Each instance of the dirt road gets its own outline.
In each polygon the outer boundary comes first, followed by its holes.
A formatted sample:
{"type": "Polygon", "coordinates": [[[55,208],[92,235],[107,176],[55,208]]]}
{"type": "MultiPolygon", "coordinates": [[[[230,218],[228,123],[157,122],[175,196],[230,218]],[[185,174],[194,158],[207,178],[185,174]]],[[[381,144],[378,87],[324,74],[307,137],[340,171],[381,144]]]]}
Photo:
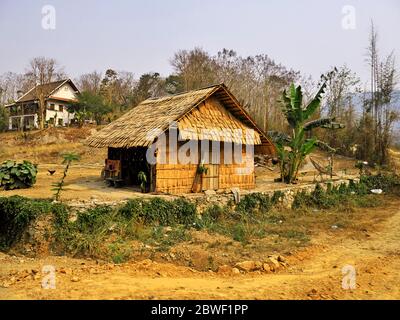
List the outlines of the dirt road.
{"type": "Polygon", "coordinates": [[[359,236],[353,238],[337,239],[333,236],[326,236],[315,241],[313,245],[288,258],[289,268],[278,273],[264,274],[255,272],[246,274],[226,275],[213,272],[200,272],[187,267],[181,267],[165,263],[158,263],[147,260],[119,265],[105,264],[97,264],[93,261],[73,259],[64,257],[49,257],[45,259],[33,259],[14,257],[4,254],[0,256],[0,278],[3,282],[0,292],[0,299],[400,299],[400,211],[396,209],[395,214],[385,221],[372,233],[365,229],[359,236]],[[41,271],[44,265],[53,265],[56,269],[56,289],[41,289],[42,276],[41,271]],[[356,272],[355,289],[346,290],[342,288],[342,268],[347,265],[353,266],[356,272]]]}

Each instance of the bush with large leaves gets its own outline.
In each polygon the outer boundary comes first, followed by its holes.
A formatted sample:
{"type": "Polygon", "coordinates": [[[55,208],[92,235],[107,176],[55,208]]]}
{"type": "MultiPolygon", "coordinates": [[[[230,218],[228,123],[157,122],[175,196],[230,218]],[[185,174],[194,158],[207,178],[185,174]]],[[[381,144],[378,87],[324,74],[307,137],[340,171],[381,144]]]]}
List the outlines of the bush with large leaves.
{"type": "Polygon", "coordinates": [[[303,106],[303,96],[301,86],[295,87],[295,85],[291,84],[289,92],[284,91],[282,95],[282,110],[289,124],[291,131],[291,135],[287,135],[277,132],[270,132],[270,135],[274,141],[276,146],[280,162],[281,180],[287,183],[293,183],[296,181],[299,169],[306,156],[312,152],[317,145],[332,152],[334,150],[324,143],[313,137],[307,139],[304,133],[318,127],[333,129],[343,128],[344,125],[334,122],[335,118],[322,118],[315,120],[309,120],[319,108],[324,91],[327,83],[323,83],[314,98],[305,106],[303,106]]]}
{"type": "Polygon", "coordinates": [[[0,167],[0,186],[7,190],[26,188],[32,187],[36,183],[37,169],[37,165],[25,160],[21,163],[17,163],[17,161],[9,160],[2,163],[0,167]]]}

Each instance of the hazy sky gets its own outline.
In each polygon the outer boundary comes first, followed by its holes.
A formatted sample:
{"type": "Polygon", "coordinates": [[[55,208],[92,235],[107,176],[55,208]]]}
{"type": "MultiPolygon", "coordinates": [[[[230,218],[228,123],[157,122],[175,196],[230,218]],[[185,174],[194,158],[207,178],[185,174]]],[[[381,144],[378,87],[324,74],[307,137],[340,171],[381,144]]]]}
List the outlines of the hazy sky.
{"type": "Polygon", "coordinates": [[[108,68],[134,72],[137,77],[144,72],[155,71],[165,75],[173,71],[168,61],[178,49],[189,49],[198,46],[215,55],[222,48],[234,49],[241,55],[267,54],[276,61],[317,78],[331,66],[346,64],[360,75],[366,82],[368,75],[368,69],[365,63],[365,49],[367,45],[370,22],[372,18],[379,33],[379,48],[384,55],[393,50],[400,61],[400,0],[361,0],[357,1],[343,0],[284,0],[249,0],[154,0],[130,1],[70,0],[66,1],[0,0],[0,73],[8,71],[23,72],[28,61],[33,57],[42,55],[56,58],[71,78],[94,70],[103,71],[108,68]],[[47,30],[42,27],[42,9],[43,5],[52,5],[56,11],[55,30],[47,30]],[[347,4],[355,8],[355,29],[342,28],[343,15],[342,10],[347,4]]]}

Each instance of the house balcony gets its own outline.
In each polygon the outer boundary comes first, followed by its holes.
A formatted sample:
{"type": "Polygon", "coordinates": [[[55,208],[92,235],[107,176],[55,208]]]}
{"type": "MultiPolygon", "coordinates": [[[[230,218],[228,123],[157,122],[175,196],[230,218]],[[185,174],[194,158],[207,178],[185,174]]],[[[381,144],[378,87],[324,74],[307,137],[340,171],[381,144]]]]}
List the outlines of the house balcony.
{"type": "Polygon", "coordinates": [[[37,114],[39,109],[37,104],[36,103],[33,103],[29,104],[24,104],[11,106],[9,109],[10,117],[19,116],[26,116],[30,115],[37,114]]]}

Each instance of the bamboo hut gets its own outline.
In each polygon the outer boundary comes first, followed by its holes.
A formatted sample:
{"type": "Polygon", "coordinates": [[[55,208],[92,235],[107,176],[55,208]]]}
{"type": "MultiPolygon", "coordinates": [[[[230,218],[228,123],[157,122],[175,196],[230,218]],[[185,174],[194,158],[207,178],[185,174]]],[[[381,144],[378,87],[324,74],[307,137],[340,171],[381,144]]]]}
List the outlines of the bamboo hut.
{"type": "Polygon", "coordinates": [[[105,178],[117,184],[140,185],[139,175],[145,172],[147,191],[177,194],[236,187],[250,189],[255,187],[254,162],[254,153],[275,154],[275,148],[262,130],[255,123],[223,83],[205,88],[171,96],[146,100],[89,138],[88,146],[100,148],[108,148],[108,158],[105,162],[105,178]]]}

